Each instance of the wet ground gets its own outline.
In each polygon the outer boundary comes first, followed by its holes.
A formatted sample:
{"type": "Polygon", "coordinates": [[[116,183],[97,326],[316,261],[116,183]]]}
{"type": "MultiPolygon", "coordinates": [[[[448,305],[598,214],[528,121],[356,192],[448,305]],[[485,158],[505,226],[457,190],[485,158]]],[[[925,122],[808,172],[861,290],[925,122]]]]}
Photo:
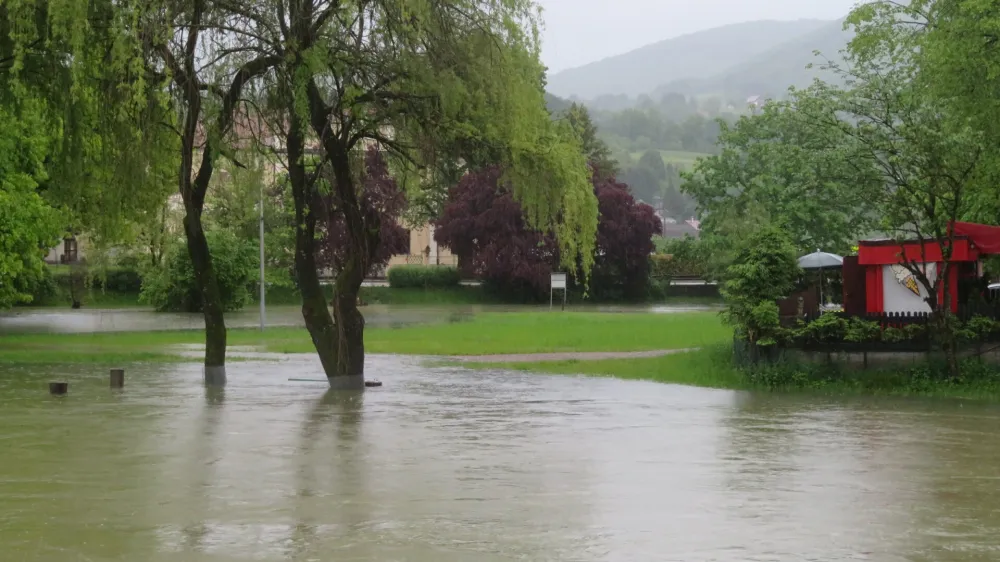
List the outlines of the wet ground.
{"type": "Polygon", "coordinates": [[[393,561],[782,561],[996,561],[1000,553],[1000,407],[962,402],[760,395],[629,381],[427,367],[406,357],[373,356],[367,374],[386,383],[363,394],[332,394],[320,383],[289,382],[289,378],[315,378],[321,372],[312,356],[294,356],[271,361],[230,363],[229,386],[219,393],[203,389],[199,365],[129,366],[125,391],[109,391],[104,368],[0,368],[0,558],[22,562],[393,561]],[[48,396],[46,382],[58,378],[70,380],[69,396],[48,396]]]}
{"type": "MultiPolygon", "coordinates": [[[[201,313],[157,313],[147,309],[78,310],[43,308],[35,309],[23,308],[0,313],[0,332],[88,332],[204,329],[204,321],[201,313]]],[[[362,308],[368,327],[389,326],[397,327],[416,324],[467,320],[479,312],[546,311],[548,307],[471,305],[427,306],[397,305],[369,305],[362,308]]],[[[718,307],[693,305],[655,305],[651,306],[601,306],[571,307],[569,309],[596,312],[646,312],[660,314],[712,310],[718,307]]],[[[300,306],[273,306],[266,309],[266,326],[304,326],[300,306]]],[[[257,309],[247,309],[226,314],[226,325],[230,328],[250,328],[259,326],[260,318],[257,309]]]]}

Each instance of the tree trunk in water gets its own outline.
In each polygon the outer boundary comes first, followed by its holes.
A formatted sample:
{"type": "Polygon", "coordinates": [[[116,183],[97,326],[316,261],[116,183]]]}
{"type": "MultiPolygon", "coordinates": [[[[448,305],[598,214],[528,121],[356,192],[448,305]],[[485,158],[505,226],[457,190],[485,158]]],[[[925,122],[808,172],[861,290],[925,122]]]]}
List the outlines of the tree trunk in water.
{"type": "Polygon", "coordinates": [[[337,331],[337,375],[358,381],[363,387],[364,362],[365,356],[363,339],[365,320],[357,305],[359,291],[364,277],[363,270],[358,267],[357,260],[352,259],[337,275],[333,304],[337,331]]]}
{"type": "Polygon", "coordinates": [[[337,274],[333,306],[337,333],[336,348],[337,359],[335,377],[330,377],[331,386],[352,388],[364,386],[364,319],[357,305],[358,293],[371,260],[370,250],[377,247],[379,230],[366,219],[351,171],[350,156],[351,144],[331,127],[329,119],[330,113],[314,81],[310,80],[307,86],[310,123],[321,140],[324,151],[329,159],[333,173],[333,185],[339,210],[343,213],[347,234],[346,238],[347,248],[345,263],[337,274]]]}
{"type": "Polygon", "coordinates": [[[196,281],[201,299],[205,325],[206,344],[204,368],[204,381],[207,386],[221,386],[226,384],[225,358],[227,338],[222,301],[206,238],[200,219],[200,211],[187,207],[184,222],[188,252],[191,259],[196,281]]]}
{"type": "Polygon", "coordinates": [[[308,331],[331,387],[338,388],[363,387],[363,379],[351,380],[340,375],[336,342],[337,334],[319,279],[316,261],[316,231],[318,198],[314,183],[310,183],[305,170],[303,127],[294,107],[290,107],[290,126],[287,135],[289,178],[292,188],[295,205],[296,225],[296,242],[295,265],[297,282],[302,298],[302,314],[308,331]]]}

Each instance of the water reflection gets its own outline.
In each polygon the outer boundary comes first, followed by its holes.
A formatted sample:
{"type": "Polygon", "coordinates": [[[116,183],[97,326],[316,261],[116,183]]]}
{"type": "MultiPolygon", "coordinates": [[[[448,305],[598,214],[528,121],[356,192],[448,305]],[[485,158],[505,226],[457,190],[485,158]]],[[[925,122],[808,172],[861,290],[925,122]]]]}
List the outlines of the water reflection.
{"type": "Polygon", "coordinates": [[[125,391],[110,392],[104,369],[52,370],[0,368],[0,539],[4,559],[32,562],[78,560],[173,562],[351,560],[465,561],[524,560],[624,561],[646,560],[798,562],[802,560],[957,561],[997,560],[1000,543],[999,408],[937,401],[825,398],[748,394],[614,380],[425,368],[404,357],[373,357],[367,368],[387,386],[362,393],[332,392],[323,383],[290,383],[288,377],[313,378],[320,370],[313,356],[293,357],[281,362],[233,362],[227,388],[203,388],[199,365],[129,366],[125,391]],[[70,394],[59,401],[48,396],[44,383],[56,375],[70,378],[70,394]]]}

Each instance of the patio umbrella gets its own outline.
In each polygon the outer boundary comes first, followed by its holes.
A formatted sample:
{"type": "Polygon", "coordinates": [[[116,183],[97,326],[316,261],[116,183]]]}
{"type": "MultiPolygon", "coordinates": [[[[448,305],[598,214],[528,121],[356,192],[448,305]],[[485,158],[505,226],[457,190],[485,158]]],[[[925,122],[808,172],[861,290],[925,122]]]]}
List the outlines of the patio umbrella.
{"type": "Polygon", "coordinates": [[[815,252],[798,258],[798,264],[801,269],[821,269],[831,267],[841,267],[843,264],[843,257],[830,253],[822,252],[818,250],[815,252]]]}
{"type": "Polygon", "coordinates": [[[818,248],[816,252],[798,258],[798,265],[803,269],[816,269],[820,270],[820,306],[824,305],[823,294],[822,271],[825,268],[843,267],[843,257],[836,254],[821,252],[818,248]]]}

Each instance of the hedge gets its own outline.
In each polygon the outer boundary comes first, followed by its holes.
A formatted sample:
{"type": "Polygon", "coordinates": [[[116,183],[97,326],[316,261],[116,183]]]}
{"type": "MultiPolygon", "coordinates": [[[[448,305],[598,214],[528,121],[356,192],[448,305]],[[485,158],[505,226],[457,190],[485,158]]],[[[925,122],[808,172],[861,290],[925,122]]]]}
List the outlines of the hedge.
{"type": "Polygon", "coordinates": [[[452,266],[399,265],[390,268],[388,272],[389,285],[393,288],[424,288],[453,287],[459,285],[460,277],[458,269],[452,266]]]}

